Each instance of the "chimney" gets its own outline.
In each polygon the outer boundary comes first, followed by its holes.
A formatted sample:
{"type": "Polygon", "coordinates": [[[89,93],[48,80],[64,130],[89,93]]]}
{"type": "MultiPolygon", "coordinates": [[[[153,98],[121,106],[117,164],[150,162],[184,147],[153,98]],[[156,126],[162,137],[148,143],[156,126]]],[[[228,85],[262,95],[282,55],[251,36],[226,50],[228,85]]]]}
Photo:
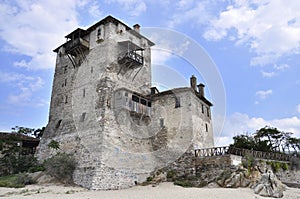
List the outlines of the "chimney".
{"type": "Polygon", "coordinates": [[[195,76],[193,74],[192,77],[190,79],[190,85],[192,89],[196,92],[197,92],[197,87],[196,89],[197,85],[197,80],[195,76]]]}
{"type": "Polygon", "coordinates": [[[133,27],[136,32],[140,33],[140,25],[139,24],[135,24],[133,27]]]}
{"type": "Polygon", "coordinates": [[[205,85],[201,83],[198,85],[197,85],[199,93],[200,96],[203,97],[204,97],[204,89],[205,85]]]}

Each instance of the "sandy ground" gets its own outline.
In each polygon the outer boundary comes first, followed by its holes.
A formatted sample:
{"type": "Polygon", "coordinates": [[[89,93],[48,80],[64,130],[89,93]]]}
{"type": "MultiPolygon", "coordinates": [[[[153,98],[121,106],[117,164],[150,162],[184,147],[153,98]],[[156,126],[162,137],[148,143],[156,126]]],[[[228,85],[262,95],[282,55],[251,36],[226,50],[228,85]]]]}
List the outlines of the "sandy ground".
{"type": "MultiPolygon", "coordinates": [[[[16,199],[20,198],[25,199],[50,199],[54,198],[77,199],[144,199],[199,199],[197,198],[209,199],[267,199],[266,198],[255,195],[251,189],[245,188],[232,189],[218,188],[186,188],[175,186],[171,183],[163,183],[155,187],[150,186],[137,186],[126,190],[106,191],[94,191],[88,190],[78,187],[69,187],[50,185],[30,185],[20,189],[8,188],[0,188],[0,198],[7,198],[16,199]]],[[[289,188],[284,193],[284,199],[300,199],[300,189],[289,188]]]]}

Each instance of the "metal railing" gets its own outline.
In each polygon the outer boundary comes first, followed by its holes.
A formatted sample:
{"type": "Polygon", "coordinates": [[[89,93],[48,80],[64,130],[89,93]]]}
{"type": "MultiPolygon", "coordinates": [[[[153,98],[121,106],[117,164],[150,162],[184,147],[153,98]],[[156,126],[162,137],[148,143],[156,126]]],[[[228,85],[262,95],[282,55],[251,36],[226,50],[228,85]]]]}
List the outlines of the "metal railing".
{"type": "Polygon", "coordinates": [[[195,152],[195,157],[203,157],[216,156],[220,156],[228,154],[236,155],[245,157],[246,156],[250,156],[254,158],[260,159],[273,160],[286,161],[290,161],[292,157],[291,155],[286,154],[282,153],[268,152],[257,151],[246,149],[237,148],[233,147],[226,146],[224,147],[219,147],[200,149],[196,149],[195,152]]]}

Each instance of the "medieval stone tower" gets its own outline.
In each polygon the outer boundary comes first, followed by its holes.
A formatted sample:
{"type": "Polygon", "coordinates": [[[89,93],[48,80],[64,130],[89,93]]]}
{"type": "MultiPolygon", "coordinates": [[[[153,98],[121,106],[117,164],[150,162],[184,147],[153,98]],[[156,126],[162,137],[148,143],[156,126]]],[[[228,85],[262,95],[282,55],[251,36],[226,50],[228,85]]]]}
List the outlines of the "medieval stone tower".
{"type": "Polygon", "coordinates": [[[120,21],[109,16],[85,30],[78,28],[66,36],[66,42],[54,50],[57,54],[50,109],[49,121],[41,141],[37,154],[39,159],[45,159],[53,154],[53,149],[48,148],[48,143],[54,140],[59,142],[63,151],[74,154],[78,164],[73,177],[76,184],[92,189],[115,189],[126,188],[145,180],[149,173],[173,162],[185,152],[194,148],[213,147],[213,138],[210,107],[213,105],[204,97],[204,84],[197,85],[196,77],[191,76],[191,87],[177,88],[162,92],[151,86],[151,47],[155,44],[140,34],[138,24],[132,29],[120,21]]]}

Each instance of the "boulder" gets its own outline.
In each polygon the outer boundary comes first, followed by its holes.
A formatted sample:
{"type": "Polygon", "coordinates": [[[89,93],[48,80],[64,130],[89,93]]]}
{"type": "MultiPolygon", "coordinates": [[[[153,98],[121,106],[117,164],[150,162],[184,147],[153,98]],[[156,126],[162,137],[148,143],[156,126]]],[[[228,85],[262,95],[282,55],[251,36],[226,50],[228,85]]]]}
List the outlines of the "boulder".
{"type": "Polygon", "coordinates": [[[260,196],[269,197],[279,198],[283,197],[283,192],[285,189],[285,185],[282,184],[277,178],[275,174],[270,170],[266,171],[268,172],[262,174],[260,179],[254,187],[254,193],[260,195],[260,196]]]}

